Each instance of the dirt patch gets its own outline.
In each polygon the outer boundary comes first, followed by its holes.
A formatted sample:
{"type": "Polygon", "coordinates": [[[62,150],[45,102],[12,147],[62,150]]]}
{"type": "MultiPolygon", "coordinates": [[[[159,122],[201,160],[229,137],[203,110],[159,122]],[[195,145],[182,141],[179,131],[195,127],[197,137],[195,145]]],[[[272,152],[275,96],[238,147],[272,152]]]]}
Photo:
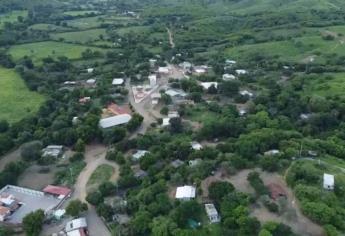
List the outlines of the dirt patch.
{"type": "Polygon", "coordinates": [[[25,170],[25,172],[19,177],[18,184],[20,186],[30,188],[30,189],[41,190],[48,185],[53,183],[54,182],[54,178],[55,174],[60,170],[55,165],[47,167],[37,166],[39,165],[33,165],[25,170]],[[45,168],[49,168],[49,172],[45,173],[45,171],[43,174],[42,169],[45,168]]]}
{"type": "Polygon", "coordinates": [[[0,162],[0,171],[3,171],[4,168],[8,163],[21,160],[20,149],[21,148],[19,148],[15,150],[10,152],[5,155],[1,157],[0,162]]]}

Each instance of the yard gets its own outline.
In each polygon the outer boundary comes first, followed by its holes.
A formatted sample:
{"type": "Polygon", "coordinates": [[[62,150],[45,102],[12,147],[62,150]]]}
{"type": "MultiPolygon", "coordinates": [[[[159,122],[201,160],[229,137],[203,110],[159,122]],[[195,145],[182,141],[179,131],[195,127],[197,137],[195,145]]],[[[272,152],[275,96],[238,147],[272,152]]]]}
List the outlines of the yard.
{"type": "Polygon", "coordinates": [[[24,82],[16,72],[12,69],[7,69],[0,67],[0,120],[5,119],[12,123],[18,121],[27,116],[36,112],[44,101],[45,100],[43,96],[35,92],[29,91],[24,82]]]}
{"type": "Polygon", "coordinates": [[[50,41],[46,41],[44,42],[32,43],[26,44],[16,45],[10,48],[8,52],[15,59],[13,60],[18,60],[24,57],[24,56],[28,56],[36,63],[42,59],[50,56],[56,58],[60,56],[64,56],[70,59],[77,59],[81,58],[82,54],[86,49],[90,49],[96,51],[104,52],[104,50],[96,47],[90,47],[67,43],[50,41]]]}

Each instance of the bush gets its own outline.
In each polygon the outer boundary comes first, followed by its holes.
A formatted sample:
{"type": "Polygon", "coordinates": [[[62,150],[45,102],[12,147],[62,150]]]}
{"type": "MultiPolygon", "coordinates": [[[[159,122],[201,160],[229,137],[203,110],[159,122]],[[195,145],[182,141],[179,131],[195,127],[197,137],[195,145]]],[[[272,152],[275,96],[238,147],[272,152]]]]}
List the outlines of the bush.
{"type": "Polygon", "coordinates": [[[80,152],[78,152],[74,154],[69,160],[71,163],[80,161],[84,160],[84,154],[80,152]]]}
{"type": "Polygon", "coordinates": [[[23,228],[26,233],[27,236],[38,236],[42,228],[45,215],[44,214],[43,210],[39,210],[30,213],[24,217],[23,222],[23,228]]]}
{"type": "Polygon", "coordinates": [[[38,159],[41,157],[42,143],[39,141],[33,141],[23,145],[21,148],[21,155],[24,160],[29,161],[33,161],[38,159]]]}
{"type": "Polygon", "coordinates": [[[96,206],[102,203],[103,203],[104,199],[101,193],[102,192],[97,191],[96,192],[92,192],[87,195],[86,200],[88,202],[91,204],[96,206]]]}
{"type": "Polygon", "coordinates": [[[114,193],[115,193],[116,189],[116,185],[108,181],[104,182],[99,186],[99,191],[102,195],[104,197],[108,196],[114,193]]]}
{"type": "Polygon", "coordinates": [[[263,195],[268,194],[268,190],[264,184],[261,178],[260,177],[258,172],[250,172],[247,177],[247,179],[251,185],[255,190],[258,195],[263,195]]]}
{"type": "Polygon", "coordinates": [[[74,217],[78,217],[80,214],[88,209],[87,204],[82,202],[79,200],[73,200],[72,199],[66,208],[66,213],[74,217]]]}

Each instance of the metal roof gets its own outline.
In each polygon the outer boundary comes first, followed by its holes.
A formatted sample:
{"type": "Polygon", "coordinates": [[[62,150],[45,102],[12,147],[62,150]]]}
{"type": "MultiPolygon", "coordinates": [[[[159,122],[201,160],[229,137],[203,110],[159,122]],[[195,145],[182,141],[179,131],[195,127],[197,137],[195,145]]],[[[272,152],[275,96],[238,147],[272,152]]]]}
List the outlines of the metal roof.
{"type": "Polygon", "coordinates": [[[103,128],[108,128],[124,124],[128,123],[131,119],[132,118],[131,115],[127,114],[123,114],[115,116],[114,116],[107,118],[101,119],[99,123],[100,127],[103,128]]]}

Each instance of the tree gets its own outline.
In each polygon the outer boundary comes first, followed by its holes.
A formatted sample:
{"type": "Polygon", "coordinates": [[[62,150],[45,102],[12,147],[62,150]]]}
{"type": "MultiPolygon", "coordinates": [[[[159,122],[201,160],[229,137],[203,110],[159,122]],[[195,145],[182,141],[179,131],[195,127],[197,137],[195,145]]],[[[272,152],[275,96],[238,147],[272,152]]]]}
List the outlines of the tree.
{"type": "Polygon", "coordinates": [[[175,222],[170,219],[170,218],[162,216],[160,216],[158,217],[153,219],[153,221],[151,225],[152,230],[152,236],[171,236],[175,235],[174,232],[178,227],[175,222]]]}
{"type": "Polygon", "coordinates": [[[40,232],[42,229],[44,218],[44,211],[40,209],[34,212],[32,212],[27,215],[23,218],[23,228],[26,233],[27,236],[38,236],[40,232]]]}
{"type": "Polygon", "coordinates": [[[139,126],[140,127],[144,119],[140,114],[135,113],[132,117],[132,118],[129,122],[126,127],[127,127],[128,131],[132,132],[136,130],[139,126]]]}
{"type": "Polygon", "coordinates": [[[97,209],[97,214],[101,216],[107,221],[108,221],[112,220],[113,212],[112,207],[109,205],[102,203],[101,204],[97,206],[96,211],[97,209]]]}
{"type": "Polygon", "coordinates": [[[8,130],[9,126],[8,122],[5,120],[0,120],[0,133],[6,132],[8,130]]]}
{"type": "Polygon", "coordinates": [[[240,83],[237,81],[224,81],[224,82],[220,84],[220,89],[222,93],[226,95],[231,97],[237,95],[239,91],[240,83]]]}
{"type": "Polygon", "coordinates": [[[102,195],[99,191],[95,191],[97,192],[92,192],[87,195],[86,200],[87,201],[91,204],[96,206],[100,204],[101,203],[103,203],[104,199],[102,195]]]}
{"type": "Polygon", "coordinates": [[[78,139],[76,145],[75,143],[75,148],[74,146],[75,151],[80,152],[81,152],[81,153],[85,151],[85,143],[82,139],[78,139]]]}
{"type": "Polygon", "coordinates": [[[149,224],[150,226],[152,216],[151,216],[149,212],[145,211],[138,211],[130,223],[130,227],[133,233],[133,235],[146,235],[149,231],[149,224]]]}
{"type": "Polygon", "coordinates": [[[169,122],[170,124],[170,131],[173,133],[179,133],[183,131],[183,127],[181,118],[179,117],[174,117],[172,118],[171,118],[169,122]]]}
{"type": "Polygon", "coordinates": [[[236,189],[234,187],[231,183],[227,182],[212,182],[208,188],[209,193],[209,197],[219,203],[220,203],[223,197],[232,192],[236,189]]]}
{"type": "Polygon", "coordinates": [[[115,184],[111,183],[113,182],[108,181],[101,183],[99,187],[99,191],[100,191],[103,197],[108,196],[115,192],[116,188],[115,184]]]}
{"type": "Polygon", "coordinates": [[[38,159],[41,157],[42,143],[39,141],[33,141],[23,145],[21,148],[21,155],[24,160],[29,161],[33,161],[38,159]]]}
{"type": "Polygon", "coordinates": [[[78,217],[80,214],[88,209],[87,204],[82,202],[79,200],[72,200],[66,208],[66,213],[74,217],[78,217]]]}

